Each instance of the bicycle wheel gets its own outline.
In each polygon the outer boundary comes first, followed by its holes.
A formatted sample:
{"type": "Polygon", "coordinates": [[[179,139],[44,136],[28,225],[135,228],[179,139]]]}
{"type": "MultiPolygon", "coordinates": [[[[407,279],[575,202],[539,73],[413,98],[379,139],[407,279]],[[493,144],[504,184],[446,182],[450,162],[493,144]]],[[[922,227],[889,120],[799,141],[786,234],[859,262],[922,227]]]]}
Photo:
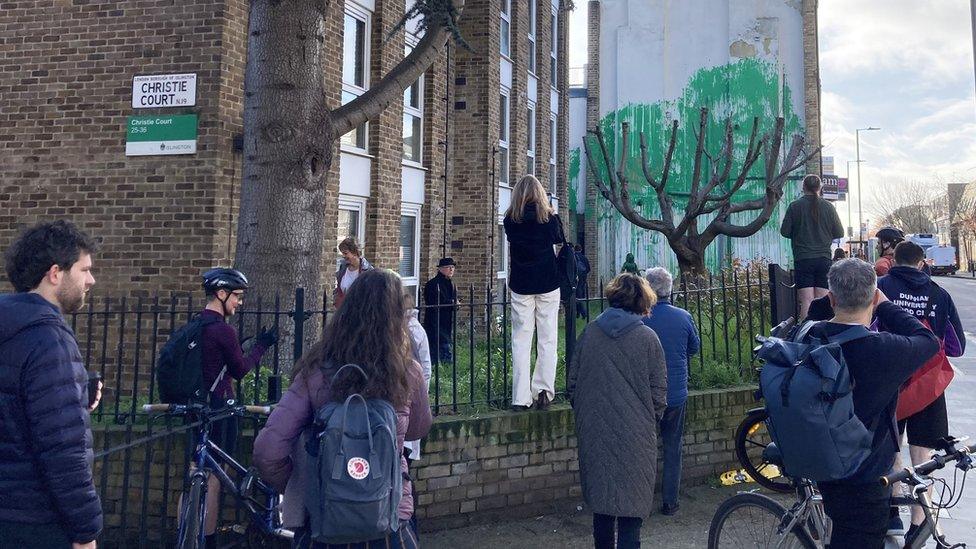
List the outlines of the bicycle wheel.
{"type": "Polygon", "coordinates": [[[766,496],[753,493],[740,493],[723,502],[714,515],[709,530],[708,549],[740,549],[747,548],[817,549],[816,545],[805,530],[799,525],[795,526],[792,531],[781,537],[777,532],[783,517],[787,511],[783,506],[766,496]]]}
{"type": "Polygon", "coordinates": [[[191,477],[189,490],[183,497],[179,528],[178,549],[202,549],[201,538],[201,531],[203,520],[203,513],[205,505],[205,497],[207,481],[207,474],[195,474],[191,477]]]}
{"type": "Polygon", "coordinates": [[[788,493],[793,491],[793,483],[789,478],[780,474],[774,466],[762,458],[762,450],[768,445],[769,437],[765,422],[768,416],[765,408],[750,412],[736,429],[735,438],[735,450],[737,458],[741,465],[752,478],[761,486],[777,492],[788,493]]]}

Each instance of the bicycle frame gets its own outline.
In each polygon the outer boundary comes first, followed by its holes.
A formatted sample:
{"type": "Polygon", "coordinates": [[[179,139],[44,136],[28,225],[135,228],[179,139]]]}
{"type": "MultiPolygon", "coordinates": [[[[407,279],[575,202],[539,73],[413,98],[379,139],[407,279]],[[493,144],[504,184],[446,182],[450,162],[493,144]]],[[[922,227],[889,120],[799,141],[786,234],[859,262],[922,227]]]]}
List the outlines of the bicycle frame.
{"type": "MultiPolygon", "coordinates": [[[[293,533],[283,528],[278,513],[280,497],[274,490],[258,478],[250,474],[246,468],[209,439],[209,431],[212,423],[235,414],[229,410],[211,417],[205,417],[197,435],[197,440],[192,461],[195,467],[189,478],[200,477],[204,479],[201,495],[200,516],[200,524],[205,525],[207,513],[206,498],[208,487],[207,478],[209,473],[215,475],[223,489],[232,496],[239,505],[245,508],[251,519],[251,523],[263,533],[289,539],[293,537],[293,533]],[[242,479],[240,485],[234,482],[223,466],[229,467],[242,479]],[[251,487],[255,488],[260,495],[261,501],[248,495],[251,487]]],[[[185,526],[180,519],[177,539],[182,539],[185,526]]],[[[200,540],[201,548],[204,543],[204,528],[200,528],[200,540]]]]}

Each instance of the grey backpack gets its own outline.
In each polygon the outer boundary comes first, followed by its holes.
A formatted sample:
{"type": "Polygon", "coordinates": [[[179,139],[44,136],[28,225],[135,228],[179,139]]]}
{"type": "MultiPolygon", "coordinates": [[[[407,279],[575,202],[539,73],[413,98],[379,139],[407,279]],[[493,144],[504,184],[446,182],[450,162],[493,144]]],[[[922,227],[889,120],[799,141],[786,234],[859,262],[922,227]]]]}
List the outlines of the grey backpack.
{"type": "MultiPolygon", "coordinates": [[[[381,538],[398,529],[397,511],[402,495],[402,480],[396,435],[397,423],[396,411],[390,402],[376,398],[366,399],[360,394],[352,394],[342,402],[329,402],[316,411],[314,431],[305,448],[311,457],[309,461],[310,472],[306,489],[305,505],[308,513],[310,533],[314,541],[333,544],[355,543],[381,538]]],[[[333,382],[347,368],[358,372],[365,379],[369,378],[358,365],[348,364],[335,371],[333,382]]]]}
{"type": "Polygon", "coordinates": [[[786,475],[817,481],[839,480],[852,476],[869,456],[873,434],[854,413],[853,382],[841,349],[843,343],[874,335],[863,326],[854,326],[833,337],[816,337],[807,335],[816,322],[806,322],[791,341],[772,337],[765,339],[757,355],[765,362],[760,375],[760,389],[767,405],[769,433],[781,452],[786,475]]]}

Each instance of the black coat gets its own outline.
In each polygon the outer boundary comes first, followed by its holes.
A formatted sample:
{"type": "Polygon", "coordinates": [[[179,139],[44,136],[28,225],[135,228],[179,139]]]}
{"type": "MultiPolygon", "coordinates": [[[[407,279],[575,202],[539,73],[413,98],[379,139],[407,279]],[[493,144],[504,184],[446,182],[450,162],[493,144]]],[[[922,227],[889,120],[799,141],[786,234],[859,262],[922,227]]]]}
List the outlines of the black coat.
{"type": "Polygon", "coordinates": [[[541,224],[536,221],[536,207],[533,202],[526,206],[522,223],[517,223],[507,216],[504,220],[504,228],[510,247],[510,260],[509,289],[516,294],[527,295],[535,295],[548,293],[560,287],[555,252],[553,246],[563,242],[561,223],[558,215],[551,215],[547,223],[541,224]]]}
{"type": "Polygon", "coordinates": [[[439,272],[424,285],[424,302],[427,307],[424,313],[423,325],[429,337],[433,342],[433,335],[438,332],[442,334],[450,334],[453,326],[456,306],[446,306],[436,307],[440,305],[454,305],[457,301],[456,287],[452,281],[439,272]]]}
{"type": "Polygon", "coordinates": [[[36,293],[22,293],[0,296],[0,521],[39,524],[59,524],[73,542],[86,543],[96,538],[102,528],[102,510],[92,479],[93,446],[88,409],[87,376],[75,337],[57,308],[36,293]]]}

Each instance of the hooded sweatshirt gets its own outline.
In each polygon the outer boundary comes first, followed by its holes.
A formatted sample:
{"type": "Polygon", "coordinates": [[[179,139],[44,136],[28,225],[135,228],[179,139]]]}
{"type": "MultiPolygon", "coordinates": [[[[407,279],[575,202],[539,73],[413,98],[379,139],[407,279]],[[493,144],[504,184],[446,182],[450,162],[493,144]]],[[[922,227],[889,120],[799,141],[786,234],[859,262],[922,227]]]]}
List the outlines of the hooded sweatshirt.
{"type": "Polygon", "coordinates": [[[19,293],[0,296],[0,521],[16,523],[51,524],[61,528],[72,542],[85,543],[95,540],[102,528],[102,510],[92,479],[93,446],[88,409],[87,376],[74,334],[56,307],[37,293],[19,293]]]}
{"type": "Polygon", "coordinates": [[[637,274],[639,273],[639,269],[635,261],[633,253],[627,253],[624,264],[622,266],[621,273],[628,273],[637,274]]]}
{"type": "Polygon", "coordinates": [[[930,300],[932,304],[929,310],[929,324],[935,334],[944,343],[947,356],[958,357],[965,353],[966,340],[959,316],[951,296],[933,281],[929,275],[913,267],[897,265],[889,270],[888,274],[878,280],[878,287],[887,297],[892,302],[911,312],[918,319],[923,319],[930,300]]]}

